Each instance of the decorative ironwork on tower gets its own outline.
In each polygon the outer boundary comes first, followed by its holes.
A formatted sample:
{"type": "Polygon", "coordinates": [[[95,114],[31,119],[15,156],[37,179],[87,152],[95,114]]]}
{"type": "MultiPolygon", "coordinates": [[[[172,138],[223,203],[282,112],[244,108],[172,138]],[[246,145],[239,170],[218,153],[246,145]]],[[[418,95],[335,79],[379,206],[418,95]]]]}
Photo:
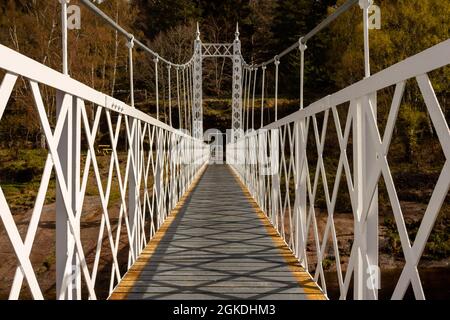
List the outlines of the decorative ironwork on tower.
{"type": "Polygon", "coordinates": [[[231,43],[201,43],[200,34],[198,23],[194,50],[194,71],[193,75],[194,85],[194,100],[192,114],[193,112],[193,136],[202,140],[203,132],[203,118],[202,95],[202,62],[203,58],[216,58],[220,57],[227,58],[231,58],[233,63],[232,94],[232,122],[231,133],[232,131],[231,141],[235,141],[243,135],[242,116],[242,67],[241,44],[239,38],[239,32],[238,25],[236,25],[235,40],[231,43]]]}
{"type": "Polygon", "coordinates": [[[233,43],[233,65],[232,96],[232,140],[233,142],[243,135],[242,122],[242,70],[241,47],[241,43],[239,39],[239,31],[238,24],[236,24],[236,28],[235,39],[233,43]]]}
{"type": "Polygon", "coordinates": [[[200,36],[199,26],[197,22],[197,26],[196,39],[194,45],[194,56],[193,85],[192,126],[193,130],[192,134],[194,138],[203,139],[203,117],[202,94],[202,45],[200,36]]]}

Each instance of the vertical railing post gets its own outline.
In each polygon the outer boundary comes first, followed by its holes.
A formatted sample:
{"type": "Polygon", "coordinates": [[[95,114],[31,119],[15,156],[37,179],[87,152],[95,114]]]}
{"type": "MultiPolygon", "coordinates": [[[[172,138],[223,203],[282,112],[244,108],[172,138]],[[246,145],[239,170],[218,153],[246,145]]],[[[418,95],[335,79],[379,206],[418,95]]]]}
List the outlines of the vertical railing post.
{"type": "Polygon", "coordinates": [[[354,244],[356,247],[354,252],[355,256],[354,279],[354,299],[376,299],[380,279],[378,269],[378,193],[376,189],[372,198],[369,194],[369,177],[372,176],[376,166],[376,151],[370,146],[373,142],[367,121],[366,112],[368,112],[368,108],[375,108],[373,95],[363,97],[352,102],[351,111],[353,114],[353,140],[354,188],[356,204],[356,208],[354,208],[354,244]],[[367,211],[367,218],[363,219],[367,211]]]}
{"type": "MultiPolygon", "coordinates": [[[[373,112],[376,120],[377,109],[376,104],[376,92],[363,97],[356,102],[354,106],[355,110],[355,145],[356,149],[355,188],[358,206],[355,230],[355,241],[358,245],[358,251],[356,256],[354,297],[356,299],[377,299],[380,280],[380,275],[378,267],[378,187],[371,198],[369,194],[369,178],[376,169],[377,154],[375,150],[371,145],[375,141],[369,128],[368,118],[366,116],[366,112],[373,112]],[[367,218],[363,219],[367,211],[367,218]]],[[[368,16],[369,8],[372,4],[373,0],[360,0],[359,4],[363,12],[364,56],[364,70],[365,78],[370,77],[369,32],[369,27],[368,16]]]]}
{"type": "MultiPolygon", "coordinates": [[[[157,225],[158,229],[163,223],[165,214],[164,210],[165,208],[163,200],[164,199],[163,188],[163,183],[164,179],[163,175],[164,147],[164,132],[161,128],[157,128],[156,135],[156,159],[154,177],[154,187],[156,200],[157,214],[157,225]]],[[[157,120],[160,120],[159,113],[159,73],[158,69],[159,63],[159,58],[157,55],[153,60],[155,68],[155,84],[156,106],[156,116],[157,120]]]]}
{"type": "MultiPolygon", "coordinates": [[[[168,214],[175,206],[177,201],[176,198],[176,188],[175,184],[176,180],[175,172],[176,166],[174,159],[176,155],[174,150],[176,141],[175,140],[175,134],[172,132],[169,133],[169,154],[168,152],[169,160],[170,175],[169,190],[169,202],[170,206],[168,209],[168,214]]],[[[171,79],[171,65],[169,64],[167,65],[168,75],[168,97],[169,119],[169,125],[173,128],[172,117],[172,95],[171,88],[172,84],[171,79]]]]}
{"type": "Polygon", "coordinates": [[[268,159],[267,152],[268,134],[268,130],[264,130],[260,129],[258,132],[258,149],[259,153],[257,161],[258,163],[258,172],[259,178],[258,182],[259,200],[259,205],[269,218],[270,211],[268,212],[266,204],[266,193],[267,191],[265,186],[267,170],[267,166],[270,165],[270,159],[268,159]]]}
{"type": "MultiPolygon", "coordinates": [[[[280,214],[280,219],[283,224],[283,219],[282,215],[284,215],[280,207],[280,213],[278,208],[279,206],[279,194],[280,180],[278,168],[279,166],[279,137],[277,128],[270,131],[271,143],[271,147],[270,151],[271,155],[271,160],[272,194],[271,204],[272,214],[272,222],[275,226],[278,232],[280,232],[279,227],[279,223],[278,218],[280,214]]],[[[275,70],[275,121],[279,120],[278,119],[278,77],[280,60],[277,55],[274,60],[275,70]]],[[[284,225],[281,225],[281,234],[284,234],[284,225]]],[[[285,152],[282,149],[281,152],[285,152]]]]}
{"type": "Polygon", "coordinates": [[[155,171],[154,184],[157,208],[157,223],[158,229],[162,224],[164,220],[164,216],[165,214],[164,210],[165,208],[164,204],[163,183],[164,179],[163,175],[164,161],[164,132],[162,128],[157,128],[156,135],[156,164],[155,171]]]}
{"type": "MultiPolygon", "coordinates": [[[[306,153],[306,124],[305,117],[294,123],[295,136],[294,143],[295,164],[296,168],[295,185],[295,200],[294,204],[295,220],[295,253],[301,264],[307,271],[308,269],[306,254],[306,237],[307,195],[307,188],[306,153]]],[[[299,42],[299,49],[301,54],[300,69],[300,109],[304,109],[304,52],[307,47],[302,37],[299,42]]]]}
{"type": "MultiPolygon", "coordinates": [[[[71,206],[72,212],[66,212],[59,182],[56,182],[56,291],[57,299],[81,299],[81,283],[80,262],[77,256],[76,250],[74,250],[72,256],[68,256],[69,248],[73,248],[75,243],[75,237],[80,237],[80,219],[76,217],[75,222],[76,234],[72,234],[69,227],[67,214],[73,215],[76,211],[79,204],[80,172],[80,158],[81,124],[80,105],[81,101],[76,97],[70,96],[59,90],[56,97],[57,118],[63,108],[63,104],[72,104],[65,119],[60,141],[57,148],[63,172],[67,185],[68,196],[71,206]],[[65,290],[63,291],[64,284],[67,285],[65,290]]],[[[68,39],[67,16],[67,8],[68,0],[60,0],[61,5],[62,49],[62,73],[69,76],[68,57],[68,39]]]]}
{"type": "MultiPolygon", "coordinates": [[[[380,287],[380,277],[378,256],[379,246],[379,225],[378,190],[377,186],[372,197],[367,194],[369,191],[369,180],[376,171],[377,165],[377,153],[374,147],[372,147],[375,140],[372,133],[369,128],[368,117],[365,115],[363,126],[363,139],[364,143],[363,162],[364,166],[363,170],[364,176],[364,212],[368,210],[367,220],[365,222],[365,247],[367,259],[364,259],[364,299],[378,299],[378,290],[380,287]]],[[[364,114],[368,112],[373,112],[376,121],[377,107],[377,97],[375,92],[363,98],[362,103],[364,114]]]]}
{"type": "MultiPolygon", "coordinates": [[[[279,145],[279,129],[271,129],[268,133],[270,137],[270,173],[272,181],[271,186],[271,203],[272,219],[272,223],[276,228],[279,233],[279,215],[285,214],[279,210],[279,192],[280,183],[279,170],[279,154],[280,150],[279,145]]],[[[283,224],[280,228],[284,228],[283,224]]],[[[281,231],[283,235],[284,231],[281,231]]],[[[283,221],[283,219],[280,220],[283,221]]]]}
{"type": "Polygon", "coordinates": [[[364,191],[363,176],[363,150],[363,113],[361,101],[360,99],[352,102],[350,106],[353,118],[353,166],[355,203],[356,207],[354,209],[354,237],[353,246],[356,246],[353,251],[354,257],[354,286],[353,291],[355,300],[362,300],[364,297],[364,288],[363,284],[364,280],[363,260],[365,253],[363,249],[364,242],[362,231],[363,223],[361,219],[363,208],[364,191]]]}
{"type": "MultiPolygon", "coordinates": [[[[67,253],[69,234],[68,223],[64,205],[60,186],[58,181],[56,181],[56,295],[57,299],[66,299],[66,293],[62,292],[63,282],[65,281],[67,253]]],[[[68,0],[60,0],[61,6],[62,48],[62,70],[64,74],[68,75],[67,48],[67,6],[68,0]]],[[[66,141],[66,143],[62,143],[58,147],[58,152],[63,170],[67,171],[67,165],[64,163],[67,162],[67,129],[65,129],[61,136],[61,142],[66,141]]],[[[64,99],[64,93],[59,91],[58,90],[56,100],[56,112],[58,118],[64,99]]]]}
{"type": "MultiPolygon", "coordinates": [[[[246,84],[247,82],[246,88],[244,92],[244,103],[245,123],[243,124],[244,128],[244,137],[250,132],[249,126],[250,108],[250,96],[249,96],[251,85],[253,68],[251,65],[247,67],[247,77],[246,84]]],[[[249,159],[250,161],[249,146],[250,140],[247,138],[245,138],[244,143],[245,152],[244,157],[244,161],[243,165],[245,185],[249,188],[250,176],[250,172],[249,159]]]]}
{"type": "MultiPolygon", "coordinates": [[[[73,149],[72,158],[72,188],[72,200],[73,212],[75,213],[79,210],[81,210],[80,188],[81,180],[80,182],[81,145],[81,110],[83,102],[80,98],[73,98],[73,107],[71,111],[71,121],[73,125],[72,128],[72,151],[73,149]]],[[[75,272],[73,284],[73,297],[77,300],[81,300],[81,270],[79,257],[76,255],[76,251],[74,251],[73,266],[72,271],[75,272]]],[[[76,237],[80,237],[80,226],[81,214],[76,215],[76,223],[77,233],[76,237]]]]}
{"type": "Polygon", "coordinates": [[[253,134],[249,137],[250,141],[250,151],[251,159],[250,157],[251,179],[251,191],[252,195],[256,200],[258,196],[257,181],[257,177],[255,176],[258,168],[258,161],[257,163],[258,155],[258,134],[256,133],[252,130],[253,134]]]}
{"type": "Polygon", "coordinates": [[[172,197],[173,197],[172,204],[172,208],[175,207],[179,200],[179,198],[178,194],[180,177],[179,170],[178,171],[180,164],[180,155],[179,146],[180,140],[178,135],[172,132],[171,137],[172,137],[171,142],[171,152],[170,152],[172,164],[172,169],[171,171],[173,179],[173,183],[172,190],[173,190],[172,197]]]}
{"type": "MultiPolygon", "coordinates": [[[[133,118],[130,125],[130,136],[133,137],[133,142],[128,144],[129,150],[133,155],[135,161],[134,165],[130,157],[131,165],[129,166],[128,185],[128,210],[130,230],[133,235],[132,240],[131,238],[128,266],[129,267],[133,264],[139,251],[139,242],[138,211],[138,199],[137,180],[138,168],[137,163],[139,156],[138,127],[137,120],[133,118]]],[[[134,38],[132,35],[127,43],[128,51],[129,68],[130,94],[130,101],[131,107],[135,108],[134,91],[134,71],[133,58],[134,38]]]]}

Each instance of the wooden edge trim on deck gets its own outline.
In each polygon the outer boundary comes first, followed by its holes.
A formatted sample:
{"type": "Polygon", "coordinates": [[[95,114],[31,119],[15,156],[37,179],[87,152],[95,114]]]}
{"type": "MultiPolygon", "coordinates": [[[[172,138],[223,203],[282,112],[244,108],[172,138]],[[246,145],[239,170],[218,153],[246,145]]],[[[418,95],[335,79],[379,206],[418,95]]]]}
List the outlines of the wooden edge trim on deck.
{"type": "Polygon", "coordinates": [[[329,300],[313,279],[310,274],[302,267],[300,265],[297,259],[273,226],[265,214],[251,195],[247,188],[243,183],[234,169],[229,164],[227,166],[235,179],[238,183],[246,197],[252,206],[257,216],[261,221],[266,229],[267,232],[279,250],[281,255],[285,260],[293,276],[295,277],[299,284],[303,289],[307,297],[311,300],[329,300]]]}
{"type": "MultiPolygon", "coordinates": [[[[154,236],[149,242],[135,262],[139,262],[147,264],[157,249],[160,242],[176,217],[183,207],[203,175],[207,166],[207,162],[199,171],[193,182],[191,184],[188,189],[180,199],[176,206],[173,208],[168,216],[154,236]]],[[[127,298],[128,294],[133,287],[135,283],[139,278],[143,268],[134,268],[131,266],[108,298],[108,300],[122,300],[127,298]],[[121,286],[122,281],[128,281],[127,286],[121,286]]]]}

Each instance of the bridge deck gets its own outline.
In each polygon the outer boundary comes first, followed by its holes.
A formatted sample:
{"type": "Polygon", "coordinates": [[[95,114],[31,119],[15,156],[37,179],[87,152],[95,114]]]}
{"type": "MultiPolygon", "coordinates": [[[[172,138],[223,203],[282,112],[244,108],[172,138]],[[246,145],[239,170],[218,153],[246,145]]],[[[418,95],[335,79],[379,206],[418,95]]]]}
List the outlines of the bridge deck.
{"type": "Polygon", "coordinates": [[[284,242],[277,234],[229,167],[225,165],[210,165],[188,194],[183,199],[146,248],[141,256],[124,277],[109,299],[300,299],[325,299],[324,295],[310,277],[300,266],[284,242]]]}

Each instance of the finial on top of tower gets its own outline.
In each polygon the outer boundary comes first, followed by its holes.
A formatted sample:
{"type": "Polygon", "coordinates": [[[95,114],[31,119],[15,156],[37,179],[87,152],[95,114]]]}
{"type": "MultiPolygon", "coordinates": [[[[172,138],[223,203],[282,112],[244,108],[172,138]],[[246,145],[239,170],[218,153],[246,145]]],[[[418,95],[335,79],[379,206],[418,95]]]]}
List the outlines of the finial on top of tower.
{"type": "Polygon", "coordinates": [[[239,25],[237,21],[236,25],[235,40],[238,41],[239,39],[239,34],[240,36],[239,29],[239,25]]]}
{"type": "Polygon", "coordinates": [[[200,41],[198,40],[200,40],[200,35],[199,24],[197,21],[196,28],[196,40],[200,41]]]}

